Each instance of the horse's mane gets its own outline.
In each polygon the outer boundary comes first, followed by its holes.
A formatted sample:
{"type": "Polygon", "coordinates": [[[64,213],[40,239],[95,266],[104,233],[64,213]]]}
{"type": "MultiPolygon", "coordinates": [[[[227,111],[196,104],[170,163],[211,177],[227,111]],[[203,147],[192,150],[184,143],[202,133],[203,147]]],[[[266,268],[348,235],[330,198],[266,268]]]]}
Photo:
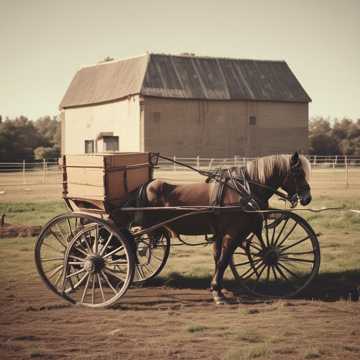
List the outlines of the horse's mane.
{"type": "MultiPolygon", "coordinates": [[[[247,172],[250,178],[264,184],[269,177],[276,171],[281,174],[285,175],[289,172],[290,168],[290,163],[291,155],[272,155],[268,156],[262,157],[248,163],[246,167],[247,172]]],[[[301,155],[299,157],[303,169],[305,173],[306,180],[309,181],[311,173],[311,166],[309,160],[305,156],[301,155]]]]}

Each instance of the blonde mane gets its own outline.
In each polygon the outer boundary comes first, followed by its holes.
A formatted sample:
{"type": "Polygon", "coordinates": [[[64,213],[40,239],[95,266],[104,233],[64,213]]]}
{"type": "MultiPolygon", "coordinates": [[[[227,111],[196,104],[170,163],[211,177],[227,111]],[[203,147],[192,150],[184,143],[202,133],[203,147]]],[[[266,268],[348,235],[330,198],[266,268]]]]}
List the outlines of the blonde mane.
{"type": "MultiPolygon", "coordinates": [[[[274,174],[274,171],[277,171],[281,174],[286,175],[290,170],[290,160],[292,155],[272,155],[259,158],[247,164],[246,168],[249,175],[252,179],[264,184],[269,177],[274,174]]],[[[303,169],[305,173],[305,177],[308,182],[310,180],[311,170],[311,166],[309,160],[305,156],[301,155],[299,157],[303,169]]]]}

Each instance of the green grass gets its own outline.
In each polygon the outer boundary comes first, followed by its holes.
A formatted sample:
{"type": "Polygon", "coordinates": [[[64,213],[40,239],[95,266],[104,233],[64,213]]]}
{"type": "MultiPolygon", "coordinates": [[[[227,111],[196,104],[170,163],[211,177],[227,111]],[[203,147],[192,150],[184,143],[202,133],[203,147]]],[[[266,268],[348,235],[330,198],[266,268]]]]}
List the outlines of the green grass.
{"type": "Polygon", "coordinates": [[[23,202],[15,203],[0,203],[0,216],[5,213],[5,223],[15,224],[38,225],[43,225],[52,218],[59,214],[63,213],[67,211],[64,201],[52,201],[50,202],[35,202],[27,203],[23,202]]]}

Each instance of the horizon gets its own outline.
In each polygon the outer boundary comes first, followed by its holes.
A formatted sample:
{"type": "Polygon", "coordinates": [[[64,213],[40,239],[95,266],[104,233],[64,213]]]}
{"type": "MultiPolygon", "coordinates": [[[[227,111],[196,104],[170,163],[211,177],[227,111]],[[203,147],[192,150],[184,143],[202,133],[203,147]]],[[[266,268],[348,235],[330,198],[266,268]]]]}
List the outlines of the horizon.
{"type": "Polygon", "coordinates": [[[44,0],[6,0],[0,3],[0,12],[5,15],[0,25],[0,40],[3,55],[0,60],[0,113],[3,119],[24,116],[32,120],[45,116],[57,116],[60,102],[77,70],[84,66],[91,66],[108,57],[117,60],[139,56],[148,52],[170,54],[193,53],[197,56],[261,60],[285,60],[313,101],[309,105],[309,118],[319,117],[356,120],[360,118],[360,50],[358,16],[360,12],[360,1],[348,0],[341,2],[333,0],[320,0],[315,3],[309,0],[297,1],[274,0],[270,3],[263,0],[254,2],[229,0],[221,4],[214,0],[192,2],[188,0],[179,3],[159,0],[134,4],[130,1],[110,0],[100,6],[95,0],[64,1],[58,4],[44,0]]]}

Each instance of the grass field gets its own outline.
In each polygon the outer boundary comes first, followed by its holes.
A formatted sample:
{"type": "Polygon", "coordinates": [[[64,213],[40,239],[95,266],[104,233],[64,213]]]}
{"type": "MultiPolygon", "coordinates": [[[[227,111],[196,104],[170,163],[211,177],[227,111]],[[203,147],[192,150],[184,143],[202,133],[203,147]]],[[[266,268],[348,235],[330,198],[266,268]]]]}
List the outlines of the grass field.
{"type": "MultiPolygon", "coordinates": [[[[34,238],[0,239],[0,312],[0,347],[1,359],[49,358],[90,359],[198,359],[202,358],[215,359],[358,359],[360,355],[360,311],[358,303],[348,301],[350,291],[360,284],[360,215],[348,210],[360,208],[360,171],[351,173],[349,189],[344,186],[345,174],[343,170],[314,170],[312,179],[313,199],[312,208],[339,207],[344,209],[319,213],[298,212],[305,217],[320,236],[322,258],[320,274],[311,287],[299,298],[270,301],[263,301],[244,298],[235,304],[219,308],[213,304],[208,291],[209,279],[213,269],[211,249],[207,247],[173,247],[168,263],[158,280],[148,287],[130,289],[116,309],[95,311],[71,306],[51,293],[40,281],[34,267],[33,254],[34,238]]],[[[53,191],[47,194],[39,189],[28,197],[16,192],[12,198],[0,198],[0,214],[5,213],[7,223],[42,225],[49,219],[66,210],[59,197],[60,191],[57,187],[57,194],[53,191]]],[[[189,238],[189,242],[202,239],[189,238]]],[[[198,176],[189,179],[197,182],[198,176]]],[[[174,174],[161,174],[166,177],[174,174]]]]}

